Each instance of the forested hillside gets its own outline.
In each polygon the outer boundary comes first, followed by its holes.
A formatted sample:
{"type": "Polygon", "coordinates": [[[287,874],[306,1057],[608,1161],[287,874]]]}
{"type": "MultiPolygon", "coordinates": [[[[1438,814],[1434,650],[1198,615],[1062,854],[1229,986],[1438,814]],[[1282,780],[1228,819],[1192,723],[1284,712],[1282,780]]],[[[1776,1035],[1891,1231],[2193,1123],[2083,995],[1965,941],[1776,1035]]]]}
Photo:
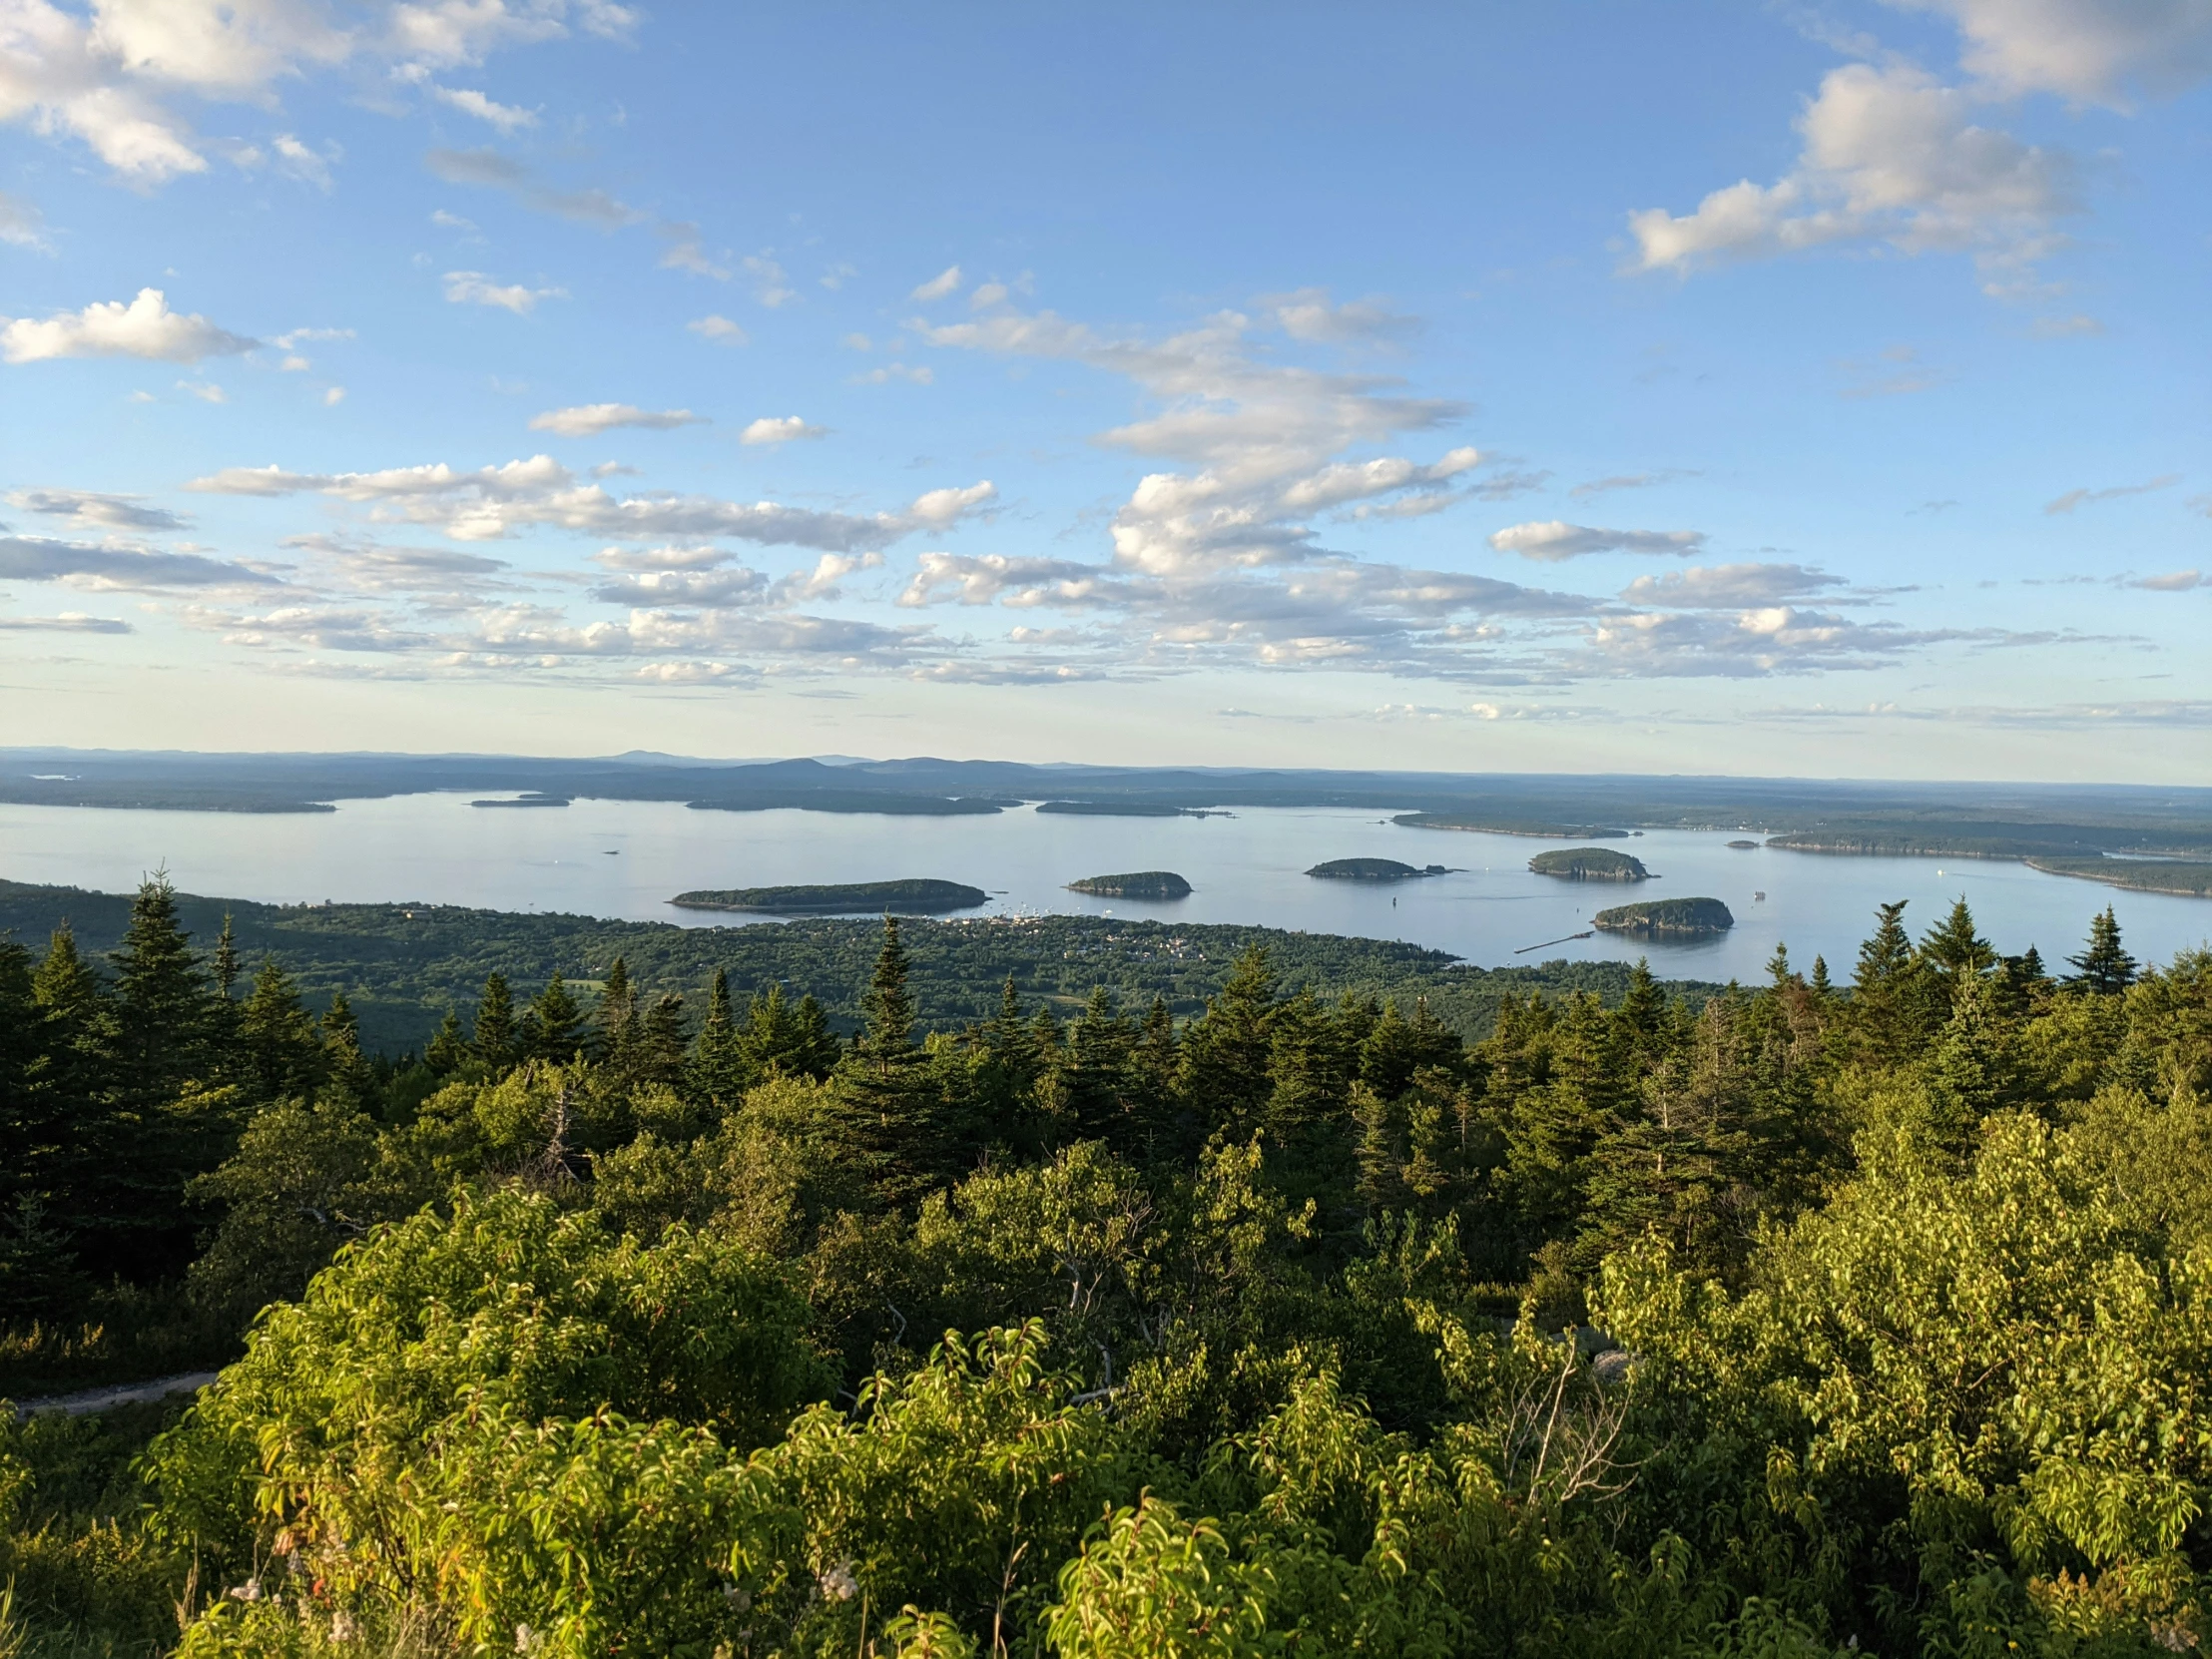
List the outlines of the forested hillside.
{"type": "Polygon", "coordinates": [[[1779,953],[1760,986],[1676,995],[1638,969],[1615,998],[1504,985],[1475,1043],[1414,996],[1323,995],[1264,948],[1247,949],[1189,1004],[1102,987],[1068,1010],[1013,981],[981,1018],[918,1005],[913,925],[879,927],[849,1040],[804,983],[664,989],[626,956],[585,961],[594,989],[491,970],[410,1061],[369,1056],[344,997],[311,1017],[279,961],[187,934],[174,892],[144,887],[104,965],[64,930],[39,950],[0,946],[0,1360],[16,1392],[225,1364],[192,1407],[0,1426],[0,1653],[607,1655],[1910,1654],[2152,1655],[2201,1648],[2212,1623],[2212,955],[2141,968],[2106,911],[2065,969],[1993,949],[1962,904],[1917,938],[1888,905],[1844,985],[1779,953]]]}

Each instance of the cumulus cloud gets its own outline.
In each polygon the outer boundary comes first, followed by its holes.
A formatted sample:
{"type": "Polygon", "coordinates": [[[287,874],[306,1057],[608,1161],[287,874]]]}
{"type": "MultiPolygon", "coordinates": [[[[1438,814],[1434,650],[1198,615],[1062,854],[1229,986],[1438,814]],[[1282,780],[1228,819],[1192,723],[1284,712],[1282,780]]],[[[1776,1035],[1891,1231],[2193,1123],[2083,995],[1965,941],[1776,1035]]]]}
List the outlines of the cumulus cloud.
{"type": "MultiPolygon", "coordinates": [[[[480,63],[493,50],[581,33],[621,39],[635,23],[635,12],[604,0],[405,0],[343,16],[313,0],[102,0],[83,16],[43,0],[15,0],[0,27],[0,121],[24,124],[45,135],[77,139],[124,181],[144,189],[209,169],[212,155],[227,155],[241,168],[261,165],[269,155],[256,143],[204,140],[172,104],[179,97],[268,108],[282,80],[356,61],[389,63],[414,80],[427,71],[480,63]]],[[[321,183],[326,159],[289,133],[269,140],[280,168],[321,183]]]]}
{"type": "Polygon", "coordinates": [[[693,222],[662,222],[657,231],[669,243],[658,265],[664,269],[682,270],[719,280],[727,280],[732,274],[727,267],[710,258],[706,251],[700,226],[693,222]]]}
{"type": "Polygon", "coordinates": [[[199,313],[180,313],[170,309],[163,290],[147,286],[132,301],[93,302],[79,311],[60,311],[46,318],[0,318],[0,357],[11,363],[71,357],[122,356],[190,364],[211,356],[237,354],[254,349],[261,342],[223,329],[199,313]]]}
{"type": "Polygon", "coordinates": [[[1266,314],[1291,337],[1304,341],[1329,343],[1394,341],[1421,331],[1421,319],[1392,311],[1382,300],[1373,298],[1334,304],[1326,288],[1307,288],[1288,293],[1264,296],[1258,302],[1266,314]]]}
{"type": "Polygon", "coordinates": [[[1959,636],[1946,633],[1916,633],[1886,625],[1861,624],[1843,616],[1781,604],[1749,608],[1730,615],[1704,611],[1644,612],[1602,619],[1588,630],[1584,651],[1565,665],[1577,672],[1628,677],[1755,677],[1838,669],[1864,669],[1891,662],[1911,648],[1959,636]]]}
{"type": "Polygon", "coordinates": [[[2075,102],[2126,109],[2134,92],[2170,97],[2212,74],[2212,7],[2199,0],[1889,0],[1900,7],[1942,14],[1956,25],[1963,39],[1962,65],[1996,97],[2047,91],[2075,102]]]}
{"type": "Polygon", "coordinates": [[[23,511],[66,520],[78,526],[111,530],[163,532],[184,529],[190,521],[169,509],[145,505],[141,496],[86,491],[28,489],[11,492],[6,500],[23,511]]]}
{"type": "Polygon", "coordinates": [[[725,316],[711,313],[706,316],[687,323],[687,328],[713,343],[728,346],[742,346],[749,343],[749,336],[741,325],[725,316]]]}
{"type": "Polygon", "coordinates": [[[618,427],[632,427],[659,430],[671,429],[694,423],[708,423],[707,417],[696,415],[688,409],[649,411],[632,404],[610,402],[566,407],[542,412],[530,419],[529,429],[550,431],[565,437],[590,437],[618,427]]]}
{"type": "Polygon", "coordinates": [[[648,494],[617,498],[597,483],[588,483],[547,455],[472,470],[457,470],[443,463],[336,474],[297,473],[278,467],[232,467],[187,484],[200,492],[269,497],[313,493],[367,506],[373,519],[432,525],[456,541],[496,540],[539,525],[620,538],[726,537],[768,545],[791,545],[843,553],[881,548],[921,528],[941,529],[994,493],[987,482],[959,490],[927,491],[904,512],[860,515],[788,507],[772,502],[743,504],[700,495],[648,494]]]}
{"type": "Polygon", "coordinates": [[[1701,551],[1707,539],[1702,532],[1603,529],[1554,520],[1516,524],[1494,532],[1488,539],[1492,549],[1540,561],[1560,561],[1586,555],[1613,552],[1642,554],[1691,555],[1701,551]]]}
{"type": "Polygon", "coordinates": [[[2167,474],[2141,483],[2096,489],[2078,488],[2066,492],[2046,503],[2042,509],[2045,514],[2055,516],[2070,515],[2082,506],[2161,491],[2180,483],[2180,474],[2167,474]]]}
{"type": "Polygon", "coordinates": [[[235,563],[194,554],[163,552],[120,544],[96,544],[47,538],[0,535],[0,581],[58,581],[94,590],[140,590],[271,585],[276,578],[235,563]]]}
{"type": "Polygon", "coordinates": [[[566,291],[558,287],[532,288],[523,284],[497,284],[483,273],[464,271],[447,273],[443,278],[445,299],[453,303],[471,303],[508,309],[519,315],[529,314],[540,299],[566,297],[566,291]]]}
{"type": "Polygon", "coordinates": [[[747,445],[780,445],[789,441],[819,438],[827,432],[827,428],[809,423],[797,414],[784,417],[760,417],[749,423],[740,434],[740,443],[747,445]]]}
{"type": "Polygon", "coordinates": [[[935,276],[915,286],[908,296],[914,301],[929,302],[944,298],[958,289],[962,280],[961,267],[952,265],[935,276]]]}
{"type": "Polygon", "coordinates": [[[1805,144],[1795,169],[1770,186],[1746,180],[1711,193],[1687,216],[1652,208],[1629,215],[1638,270],[1686,272],[1730,260],[1757,259],[1845,241],[1878,240],[1908,252],[1972,249],[2000,262],[2022,261],[2051,246],[2053,223],[2077,210],[2070,160],[1973,121],[1973,98],[1905,63],[1875,66],[1858,62],[1831,71],[1796,123],[1805,144]]]}
{"type": "Polygon", "coordinates": [[[2128,580],[2126,586],[2156,592],[2187,592],[2203,587],[2212,587],[2212,580],[2193,568],[2128,580]]]}

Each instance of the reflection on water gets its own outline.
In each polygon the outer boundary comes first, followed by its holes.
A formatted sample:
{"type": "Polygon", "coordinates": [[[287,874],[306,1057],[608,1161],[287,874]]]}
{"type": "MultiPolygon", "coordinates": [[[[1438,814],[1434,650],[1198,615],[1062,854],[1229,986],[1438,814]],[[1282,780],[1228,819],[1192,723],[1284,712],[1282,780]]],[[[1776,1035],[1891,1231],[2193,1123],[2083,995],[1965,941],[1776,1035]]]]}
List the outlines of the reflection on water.
{"type": "Polygon", "coordinates": [[[1661,878],[1641,885],[1565,882],[1529,873],[1527,858],[1557,841],[1397,828],[1381,812],[1336,809],[1250,810],[1200,819],[1100,819],[1013,811],[996,817],[935,819],[780,812],[702,813],[674,804],[580,801],[565,810],[472,810],[465,796],[427,795],[341,804],[336,814],[259,816],[0,806],[0,877],[119,890],[164,860],[184,890],[272,902],[413,900],[714,925],[742,918],[672,909],[666,899],[684,889],[925,876],[966,882],[993,893],[989,912],[1048,911],[1266,925],[1418,942],[1484,965],[1648,956],[1663,975],[1754,978],[1782,940],[1801,969],[1819,952],[1842,981],[1881,901],[1909,898],[1908,921],[1920,932],[1963,893],[1986,936],[2007,953],[2035,943],[2054,967],[2081,943],[2091,912],[2113,903],[2135,955],[2159,961],[2212,936],[2212,901],[2120,891],[2007,862],[1846,857],[1729,847],[1741,832],[1654,831],[1621,843],[1661,878]],[[1600,933],[1516,956],[1516,950],[1586,931],[1596,910],[1636,897],[1717,896],[1736,914],[1736,928],[1710,940],[1656,941],[1600,933]],[[1193,882],[1192,896],[1170,904],[1092,897],[1064,890],[1074,878],[1146,869],[1173,869],[1193,882]],[[1452,874],[1391,885],[1316,880],[1302,872],[1325,859],[1363,856],[1451,865],[1452,874]]]}

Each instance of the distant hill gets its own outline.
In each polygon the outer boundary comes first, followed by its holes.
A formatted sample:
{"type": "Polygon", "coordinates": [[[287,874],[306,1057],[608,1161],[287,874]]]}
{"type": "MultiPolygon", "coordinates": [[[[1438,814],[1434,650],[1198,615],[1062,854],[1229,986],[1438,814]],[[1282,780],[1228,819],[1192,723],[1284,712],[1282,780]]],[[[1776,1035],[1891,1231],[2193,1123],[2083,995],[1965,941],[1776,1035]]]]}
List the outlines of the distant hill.
{"type": "Polygon", "coordinates": [[[1637,858],[1614,849],[1587,847],[1540,852],[1529,860],[1529,869],[1536,873],[1565,879],[1637,882],[1650,878],[1647,869],[1637,858]]]}
{"type": "Polygon", "coordinates": [[[1444,865],[1437,864],[1418,867],[1390,859],[1372,857],[1353,857],[1322,862],[1306,871],[1309,876],[1330,879],[1393,882],[1449,873],[1444,865]]]}
{"type": "Polygon", "coordinates": [[[1148,871],[1094,876],[1068,883],[1068,889],[1096,896],[1121,897],[1144,900],[1174,900],[1188,896],[1194,890],[1187,879],[1174,871],[1148,871]]]}
{"type": "Polygon", "coordinates": [[[683,908],[750,911],[777,914],[845,914],[871,911],[929,914],[982,906],[989,897],[984,890],[947,880],[908,878],[873,882],[773,886],[743,889],[697,890],[677,895],[671,902],[683,908]]]}
{"type": "Polygon", "coordinates": [[[1593,926],[1601,930],[1669,935],[1706,935],[1731,929],[1734,917],[1724,902],[1707,896],[1643,901],[1600,911],[1593,919],[1593,926]]]}

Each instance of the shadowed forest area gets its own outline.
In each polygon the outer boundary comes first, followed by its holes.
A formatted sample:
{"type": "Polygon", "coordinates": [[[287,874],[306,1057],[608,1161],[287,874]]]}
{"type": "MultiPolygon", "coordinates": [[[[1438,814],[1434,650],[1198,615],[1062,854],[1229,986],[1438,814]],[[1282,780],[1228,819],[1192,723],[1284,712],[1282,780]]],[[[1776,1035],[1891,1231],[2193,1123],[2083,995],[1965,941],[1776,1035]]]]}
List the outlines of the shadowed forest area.
{"type": "Polygon", "coordinates": [[[1101,988],[1075,1009],[1005,986],[997,1010],[932,1028],[898,924],[885,923],[851,1022],[805,993],[643,990],[624,957],[592,963],[592,990],[491,976],[415,1055],[370,1055],[342,994],[315,1016],[276,959],[248,960],[230,930],[201,949],[157,878],[102,963],[61,929],[41,951],[0,944],[0,1384],[20,1396],[222,1365],[195,1401],[0,1423],[0,1653],[738,1655],[1756,1654],[2148,1655],[2200,1648],[2212,1622],[2212,955],[2136,964],[2107,910],[2065,965],[1992,947],[1962,903],[1918,934],[1888,905],[1847,973],[1777,953],[1765,983],[1683,993],[1636,969],[1618,993],[1504,988],[1475,1042],[1420,1000],[1289,988],[1266,948],[1246,949],[1191,1008],[1101,988]]]}

